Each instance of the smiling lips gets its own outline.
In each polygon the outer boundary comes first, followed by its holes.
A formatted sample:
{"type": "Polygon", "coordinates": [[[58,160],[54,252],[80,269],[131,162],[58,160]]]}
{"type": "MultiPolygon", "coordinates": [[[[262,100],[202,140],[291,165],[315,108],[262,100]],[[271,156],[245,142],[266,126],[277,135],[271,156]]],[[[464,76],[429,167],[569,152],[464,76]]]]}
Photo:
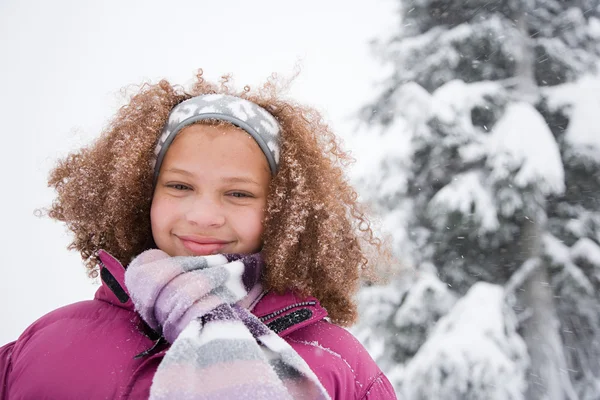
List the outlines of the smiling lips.
{"type": "Polygon", "coordinates": [[[217,239],[213,238],[203,237],[181,236],[177,236],[181,241],[184,247],[188,250],[194,254],[202,256],[206,255],[210,255],[219,253],[222,248],[226,246],[230,242],[217,239]]]}

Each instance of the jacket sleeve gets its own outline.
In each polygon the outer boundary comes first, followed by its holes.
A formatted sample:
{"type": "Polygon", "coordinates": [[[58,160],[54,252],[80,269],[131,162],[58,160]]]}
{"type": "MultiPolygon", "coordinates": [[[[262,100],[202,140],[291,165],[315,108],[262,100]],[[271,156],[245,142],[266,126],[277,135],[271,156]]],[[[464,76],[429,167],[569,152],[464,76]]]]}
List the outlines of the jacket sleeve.
{"type": "Polygon", "coordinates": [[[8,397],[8,376],[12,368],[11,359],[12,354],[14,346],[16,342],[12,342],[7,344],[0,348],[0,400],[6,400],[8,397]]]}
{"type": "Polygon", "coordinates": [[[372,382],[365,392],[365,393],[361,400],[396,400],[397,398],[394,389],[392,385],[386,376],[381,372],[372,382]]]}

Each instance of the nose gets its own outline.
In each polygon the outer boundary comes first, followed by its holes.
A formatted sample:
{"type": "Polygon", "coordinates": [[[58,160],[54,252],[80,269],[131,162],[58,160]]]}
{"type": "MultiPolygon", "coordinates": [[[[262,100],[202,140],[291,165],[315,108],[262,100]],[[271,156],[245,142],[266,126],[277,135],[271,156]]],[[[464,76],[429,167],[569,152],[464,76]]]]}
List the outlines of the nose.
{"type": "Polygon", "coordinates": [[[188,222],[201,228],[217,228],[223,226],[225,223],[226,219],[223,207],[218,200],[206,195],[201,195],[194,198],[194,200],[190,202],[186,215],[188,222]]]}

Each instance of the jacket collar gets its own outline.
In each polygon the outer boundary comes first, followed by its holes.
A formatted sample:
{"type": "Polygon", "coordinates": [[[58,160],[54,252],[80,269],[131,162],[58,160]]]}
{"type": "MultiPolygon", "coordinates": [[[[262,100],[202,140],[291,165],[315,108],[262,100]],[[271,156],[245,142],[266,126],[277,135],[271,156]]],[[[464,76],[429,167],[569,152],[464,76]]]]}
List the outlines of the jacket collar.
{"type": "MultiPolygon", "coordinates": [[[[327,316],[327,312],[315,297],[303,297],[291,291],[279,294],[272,291],[265,293],[252,310],[252,313],[282,337],[296,330],[321,320],[327,316]]],[[[135,312],[135,306],[131,300],[125,284],[125,269],[120,262],[106,251],[100,249],[98,256],[101,263],[100,273],[102,285],[95,294],[95,299],[107,302],[111,304],[135,312]]]]}
{"type": "Polygon", "coordinates": [[[113,305],[133,311],[135,308],[125,285],[125,269],[117,259],[104,250],[100,250],[98,256],[101,264],[100,269],[100,276],[102,281],[102,285],[97,291],[95,295],[95,299],[107,302],[113,305]]]}
{"type": "Polygon", "coordinates": [[[256,316],[272,330],[280,336],[285,336],[299,329],[324,319],[328,315],[326,310],[322,307],[317,299],[313,297],[304,297],[290,291],[280,294],[270,291],[257,303],[252,312],[256,316]]]}

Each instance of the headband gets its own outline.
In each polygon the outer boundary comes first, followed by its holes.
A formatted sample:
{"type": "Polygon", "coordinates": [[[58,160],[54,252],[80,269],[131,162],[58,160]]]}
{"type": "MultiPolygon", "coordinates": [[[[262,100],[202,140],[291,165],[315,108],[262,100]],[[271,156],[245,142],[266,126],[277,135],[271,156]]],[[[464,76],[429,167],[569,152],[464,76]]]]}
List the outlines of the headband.
{"type": "Polygon", "coordinates": [[[266,110],[253,102],[234,96],[219,94],[208,94],[191,98],[176,105],[171,111],[155,149],[154,174],[154,182],[156,182],[166,152],[176,136],[182,129],[198,121],[209,119],[226,121],[244,130],[255,140],[266,157],[272,174],[276,174],[279,161],[279,139],[280,128],[275,118],[266,110]]]}

